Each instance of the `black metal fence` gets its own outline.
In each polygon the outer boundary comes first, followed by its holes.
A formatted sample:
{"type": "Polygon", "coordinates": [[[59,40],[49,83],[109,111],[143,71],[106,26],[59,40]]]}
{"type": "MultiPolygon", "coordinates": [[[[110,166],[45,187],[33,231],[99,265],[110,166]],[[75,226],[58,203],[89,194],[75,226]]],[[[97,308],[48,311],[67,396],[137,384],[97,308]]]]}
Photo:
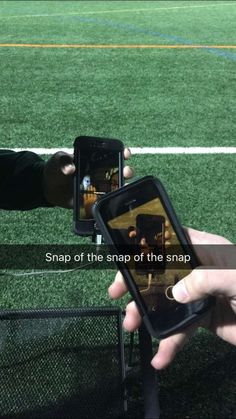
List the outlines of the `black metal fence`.
{"type": "Polygon", "coordinates": [[[126,405],[124,383],[125,374],[124,351],[121,324],[121,313],[117,308],[99,308],[64,310],[41,310],[5,311],[0,313],[0,418],[25,419],[72,419],[100,418],[104,419],[121,418],[125,416],[126,405]]]}

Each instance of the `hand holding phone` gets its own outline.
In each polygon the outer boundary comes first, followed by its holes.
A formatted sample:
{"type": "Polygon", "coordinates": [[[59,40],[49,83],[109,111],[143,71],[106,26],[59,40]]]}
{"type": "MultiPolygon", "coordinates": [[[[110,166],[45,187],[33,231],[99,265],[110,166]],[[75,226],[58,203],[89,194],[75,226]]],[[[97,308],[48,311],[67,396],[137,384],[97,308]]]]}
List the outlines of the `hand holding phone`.
{"type": "Polygon", "coordinates": [[[166,337],[196,321],[208,310],[212,303],[211,299],[206,298],[189,304],[181,304],[174,300],[171,290],[175,284],[195,268],[199,263],[179,223],[173,208],[161,183],[155,178],[148,176],[105,196],[95,205],[93,210],[94,216],[106,241],[110,245],[111,251],[120,254],[131,245],[131,238],[135,245],[130,249],[132,253],[136,252],[137,256],[144,255],[147,259],[142,259],[140,264],[133,260],[129,263],[123,263],[122,258],[116,261],[118,269],[122,272],[128,288],[150,333],[154,336],[160,338],[166,337]],[[173,255],[181,260],[187,259],[185,265],[173,265],[172,259],[173,255]],[[169,245],[171,237],[172,247],[169,245]],[[137,253],[137,244],[140,248],[137,253]]]}
{"type": "Polygon", "coordinates": [[[107,193],[115,190],[123,185],[123,144],[120,140],[104,138],[83,136],[75,139],[74,144],[74,155],[76,171],[75,171],[74,194],[74,226],[76,234],[84,236],[92,236],[96,230],[96,227],[92,212],[92,207],[97,200],[107,193]]]}
{"type": "MultiPolygon", "coordinates": [[[[177,332],[159,342],[157,353],[152,360],[152,366],[157,369],[162,369],[167,367],[188,340],[196,331],[199,326],[207,329],[232,345],[236,345],[236,293],[235,270],[230,268],[235,268],[235,246],[228,240],[222,236],[195,230],[191,228],[184,228],[185,232],[196,252],[198,257],[202,264],[202,269],[195,269],[173,288],[173,293],[177,301],[185,304],[191,301],[195,301],[205,297],[214,296],[216,302],[211,309],[201,318],[183,331],[177,332]],[[194,286],[197,280],[198,286],[194,286]]],[[[131,332],[138,328],[141,322],[141,318],[138,312],[136,304],[132,301],[126,306],[126,314],[123,323],[124,328],[131,332]]],[[[109,293],[112,299],[116,299],[121,297],[128,291],[121,273],[118,271],[114,281],[109,288],[109,293]]]]}

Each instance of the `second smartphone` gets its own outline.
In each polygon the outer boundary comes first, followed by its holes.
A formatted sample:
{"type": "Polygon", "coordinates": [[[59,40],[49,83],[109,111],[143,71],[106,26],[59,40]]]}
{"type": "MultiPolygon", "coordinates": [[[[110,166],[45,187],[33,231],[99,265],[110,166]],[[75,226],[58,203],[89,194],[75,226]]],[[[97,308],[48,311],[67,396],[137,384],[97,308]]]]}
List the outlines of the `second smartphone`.
{"type": "Polygon", "coordinates": [[[123,275],[128,288],[151,335],[158,338],[163,338],[168,336],[196,321],[211,307],[212,300],[208,298],[186,304],[180,304],[173,298],[172,289],[177,282],[190,273],[192,269],[198,266],[199,262],[180,224],[166,192],[163,186],[159,180],[150,176],[147,176],[103,197],[93,208],[95,218],[106,241],[109,245],[113,260],[123,275]]]}
{"type": "Polygon", "coordinates": [[[75,174],[74,189],[74,227],[76,234],[83,236],[93,236],[96,232],[96,227],[92,212],[92,206],[97,200],[107,193],[115,190],[123,185],[123,155],[124,147],[122,141],[115,139],[84,136],[80,136],[74,140],[74,157],[76,170],[75,174]]]}

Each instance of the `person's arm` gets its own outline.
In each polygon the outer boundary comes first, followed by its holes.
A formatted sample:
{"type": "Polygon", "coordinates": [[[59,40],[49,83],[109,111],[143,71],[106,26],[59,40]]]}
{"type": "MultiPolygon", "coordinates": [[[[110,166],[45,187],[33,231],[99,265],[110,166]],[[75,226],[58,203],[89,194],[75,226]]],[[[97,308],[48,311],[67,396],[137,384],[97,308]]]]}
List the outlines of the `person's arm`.
{"type": "Polygon", "coordinates": [[[45,164],[44,160],[34,153],[27,151],[17,152],[6,150],[0,150],[0,208],[7,210],[28,210],[40,207],[49,207],[53,205],[47,201],[44,194],[43,181],[43,175],[45,164]]]}
{"type": "MultiPolygon", "coordinates": [[[[62,151],[56,153],[46,162],[36,154],[28,151],[17,152],[6,150],[0,150],[0,209],[13,210],[28,210],[40,207],[47,207],[58,206],[69,209],[73,208],[73,183],[75,168],[73,156],[62,151]]],[[[133,176],[133,169],[129,166],[124,166],[124,176],[127,180],[133,176]]],[[[130,154],[130,150],[126,148],[124,151],[124,158],[129,160],[130,154]]]]}

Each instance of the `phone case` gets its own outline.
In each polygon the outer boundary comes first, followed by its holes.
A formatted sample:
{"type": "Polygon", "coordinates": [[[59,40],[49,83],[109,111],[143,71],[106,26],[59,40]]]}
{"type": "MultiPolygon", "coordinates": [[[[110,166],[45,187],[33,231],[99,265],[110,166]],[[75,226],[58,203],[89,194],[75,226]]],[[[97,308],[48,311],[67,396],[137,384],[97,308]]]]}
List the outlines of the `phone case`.
{"type": "MultiPolygon", "coordinates": [[[[157,189],[164,203],[166,212],[171,220],[172,224],[174,227],[181,245],[188,246],[188,251],[191,256],[191,265],[193,269],[200,264],[197,258],[189,244],[188,240],[180,224],[166,192],[161,182],[157,179],[151,176],[147,176],[124,187],[117,191],[110,193],[105,196],[98,202],[94,205],[93,210],[94,217],[106,242],[113,253],[119,253],[118,247],[111,237],[101,214],[102,207],[107,205],[108,202],[116,197],[122,196],[123,193],[128,193],[134,191],[136,188],[141,191],[145,191],[145,186],[146,182],[152,182],[157,189]]],[[[148,312],[146,305],[138,288],[128,269],[124,262],[120,261],[116,262],[117,267],[122,273],[128,288],[133,298],[137,304],[139,311],[148,330],[151,335],[157,338],[164,338],[185,327],[193,323],[206,313],[212,305],[215,299],[211,298],[201,300],[195,303],[190,303],[191,307],[195,307],[196,311],[184,318],[173,325],[170,321],[166,321],[166,325],[161,328],[157,325],[157,318],[155,317],[155,313],[148,312]]],[[[178,314],[176,311],[176,316],[181,319],[181,315],[187,310],[187,305],[178,303],[178,314]]]]}

